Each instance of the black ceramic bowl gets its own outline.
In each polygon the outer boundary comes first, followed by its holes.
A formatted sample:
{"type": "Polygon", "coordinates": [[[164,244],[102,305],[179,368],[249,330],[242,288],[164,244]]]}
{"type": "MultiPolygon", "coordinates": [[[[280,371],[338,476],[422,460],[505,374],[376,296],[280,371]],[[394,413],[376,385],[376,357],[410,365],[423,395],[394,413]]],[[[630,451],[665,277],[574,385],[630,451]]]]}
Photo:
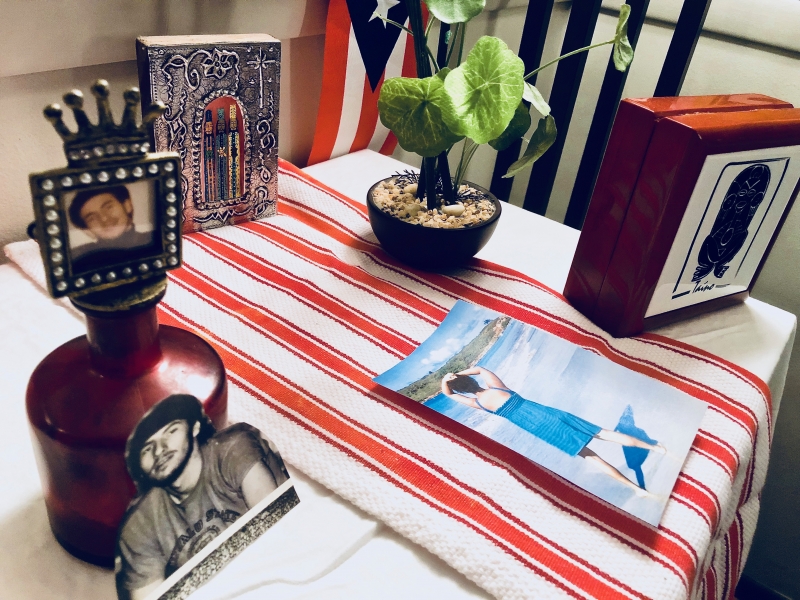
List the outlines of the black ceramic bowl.
{"type": "Polygon", "coordinates": [[[411,266],[425,270],[442,270],[461,266],[483,248],[493,234],[501,213],[501,202],[487,190],[469,182],[469,186],[488,195],[494,204],[495,210],[491,218],[484,222],[474,226],[457,229],[447,229],[431,228],[409,223],[396,218],[381,210],[373,201],[373,189],[391,177],[374,184],[367,193],[368,214],[373,231],[384,249],[398,259],[411,266]]]}

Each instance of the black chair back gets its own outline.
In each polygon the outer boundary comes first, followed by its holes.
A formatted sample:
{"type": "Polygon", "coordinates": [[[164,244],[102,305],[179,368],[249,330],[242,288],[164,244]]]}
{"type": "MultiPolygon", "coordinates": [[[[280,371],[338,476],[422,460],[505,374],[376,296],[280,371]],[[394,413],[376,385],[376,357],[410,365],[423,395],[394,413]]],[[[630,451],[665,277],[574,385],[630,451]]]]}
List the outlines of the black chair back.
{"type": "MultiPolygon", "coordinates": [[[[586,63],[587,53],[581,53],[558,63],[549,101],[558,129],[558,138],[552,147],[533,165],[523,207],[543,216],[548,206],[586,63]]],[[[580,230],[583,223],[628,73],[621,73],[614,68],[613,61],[609,60],[565,218],[565,224],[580,230]]],[[[654,96],[675,96],[679,94],[712,0],[685,0],[655,89],[654,96]]],[[[554,0],[529,0],[519,53],[527,73],[540,65],[554,0]]],[[[590,44],[598,19],[602,0],[573,0],[561,53],[567,53],[590,44]]],[[[520,155],[522,145],[518,143],[498,153],[490,188],[497,197],[507,201],[510,196],[513,180],[501,177],[520,155]]],[[[635,49],[650,0],[627,0],[631,7],[628,34],[631,44],[635,49]]]]}

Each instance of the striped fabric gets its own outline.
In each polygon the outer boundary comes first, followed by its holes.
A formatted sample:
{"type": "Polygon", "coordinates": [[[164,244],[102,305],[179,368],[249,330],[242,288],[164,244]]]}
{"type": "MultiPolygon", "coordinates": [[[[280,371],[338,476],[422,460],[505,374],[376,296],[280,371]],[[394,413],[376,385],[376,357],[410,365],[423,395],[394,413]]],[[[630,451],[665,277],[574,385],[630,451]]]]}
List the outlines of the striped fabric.
{"type": "MultiPolygon", "coordinates": [[[[388,155],[394,151],[397,143],[396,137],[379,120],[377,103],[383,81],[393,77],[414,77],[416,73],[413,42],[407,34],[401,33],[388,57],[383,74],[374,90],[370,82],[356,37],[349,10],[347,0],[330,0],[327,19],[321,98],[312,148],[308,161],[311,165],[366,148],[388,155]]],[[[382,28],[391,30],[392,25],[386,25],[382,28]]]]}
{"type": "Polygon", "coordinates": [[[193,330],[213,344],[225,362],[230,380],[232,416],[244,418],[270,434],[291,464],[441,558],[498,598],[731,598],[755,528],[771,439],[770,395],[766,384],[738,367],[693,348],[651,334],[631,339],[611,339],[568,305],[561,295],[514,271],[479,260],[450,276],[413,272],[387,256],[374,241],[364,207],[324,186],[282,161],[279,180],[279,214],[269,219],[185,236],[185,268],[173,272],[167,296],[161,307],[160,322],[193,330]],[[627,367],[656,378],[705,401],[710,406],[658,528],[652,528],[494,442],[409,399],[374,384],[371,379],[405,357],[434,330],[459,298],[499,311],[571,341],[627,367]]]}

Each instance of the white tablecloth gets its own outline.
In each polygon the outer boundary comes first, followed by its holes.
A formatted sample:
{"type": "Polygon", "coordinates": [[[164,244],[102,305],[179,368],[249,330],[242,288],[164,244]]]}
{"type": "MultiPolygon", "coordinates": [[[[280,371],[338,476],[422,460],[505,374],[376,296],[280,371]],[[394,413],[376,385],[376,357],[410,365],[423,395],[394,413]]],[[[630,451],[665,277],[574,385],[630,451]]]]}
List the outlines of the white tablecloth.
{"type": "MultiPolygon", "coordinates": [[[[485,593],[436,557],[409,542],[293,469],[302,503],[199,593],[197,598],[227,598],[233,585],[237,590],[236,598],[487,598],[485,593]]],[[[30,372],[47,353],[65,341],[85,332],[78,314],[50,298],[14,265],[1,265],[0,270],[0,377],[4,419],[0,419],[0,471],[3,483],[0,490],[0,598],[114,598],[113,577],[109,572],[84,564],[64,552],[50,534],[25,418],[24,392],[30,372]]],[[[769,384],[777,417],[796,324],[794,315],[752,299],[741,305],[671,326],[657,332],[714,353],[749,370],[769,384]]],[[[479,256],[512,267],[559,291],[563,288],[579,232],[507,204],[495,235],[479,256]]],[[[362,202],[371,183],[407,166],[367,150],[306,169],[313,177],[362,202]]]]}

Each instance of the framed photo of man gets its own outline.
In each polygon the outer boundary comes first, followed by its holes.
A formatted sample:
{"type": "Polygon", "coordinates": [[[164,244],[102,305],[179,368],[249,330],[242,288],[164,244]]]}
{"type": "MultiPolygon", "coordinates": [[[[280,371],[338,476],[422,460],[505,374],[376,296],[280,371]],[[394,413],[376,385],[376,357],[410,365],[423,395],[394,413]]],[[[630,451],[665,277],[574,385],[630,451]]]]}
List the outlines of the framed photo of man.
{"type": "Polygon", "coordinates": [[[123,259],[130,258],[135,252],[150,252],[155,241],[154,185],[152,181],[140,181],[127,185],[119,185],[83,190],[66,194],[64,199],[68,218],[68,236],[74,272],[88,272],[95,263],[101,265],[108,262],[116,252],[123,259]]]}
{"type": "Polygon", "coordinates": [[[125,457],[128,469],[138,492],[128,509],[119,530],[115,566],[117,592],[120,600],[168,599],[186,598],[300,502],[278,450],[261,431],[249,424],[239,422],[217,431],[203,410],[201,403],[192,395],[176,394],[166,398],[152,407],[138,423],[127,442],[125,457]]]}
{"type": "Polygon", "coordinates": [[[51,296],[78,295],[148,278],[179,266],[181,262],[178,157],[173,153],[160,153],[128,158],[111,164],[99,163],[86,168],[68,168],[31,175],[36,233],[45,267],[48,286],[51,296]]]}

